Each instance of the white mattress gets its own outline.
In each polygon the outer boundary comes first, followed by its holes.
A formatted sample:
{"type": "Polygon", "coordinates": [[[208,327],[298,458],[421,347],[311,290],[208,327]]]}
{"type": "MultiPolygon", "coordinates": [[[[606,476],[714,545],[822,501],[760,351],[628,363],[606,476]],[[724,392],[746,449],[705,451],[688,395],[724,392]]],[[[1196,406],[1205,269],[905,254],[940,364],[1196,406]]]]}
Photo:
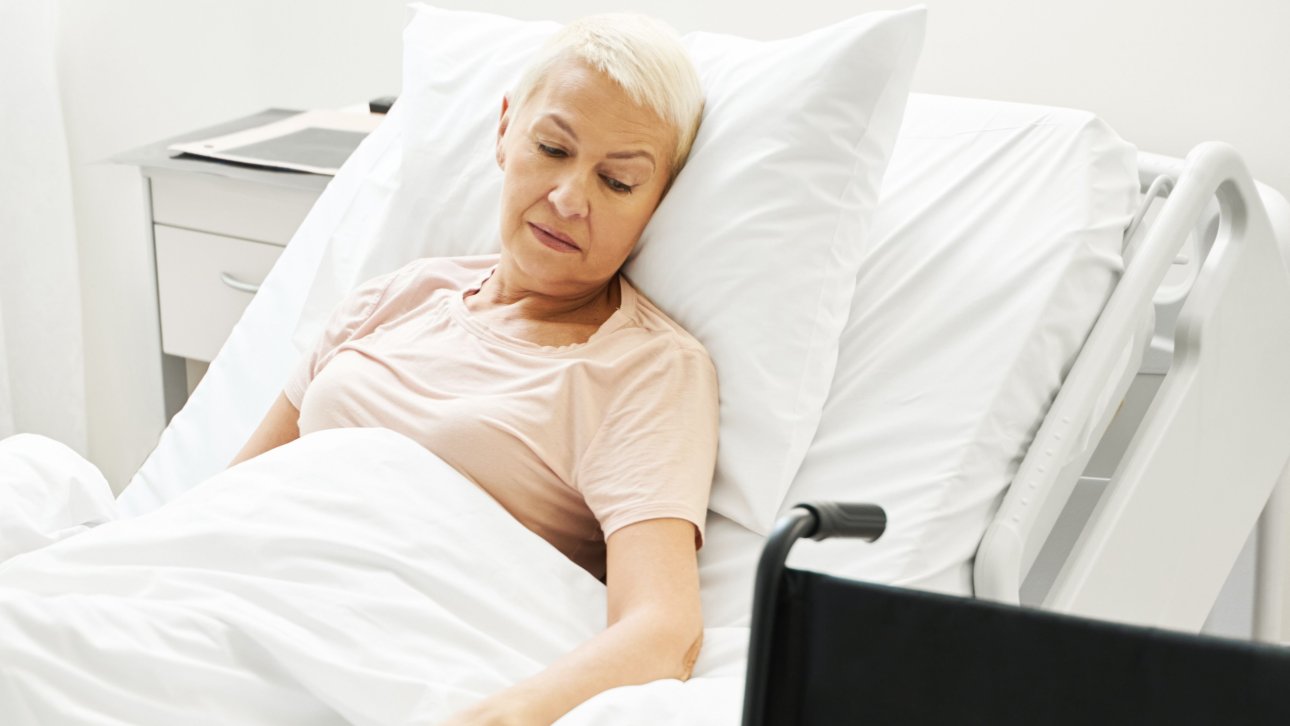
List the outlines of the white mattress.
{"type": "MultiPolygon", "coordinates": [[[[805,541],[796,546],[788,564],[868,580],[968,595],[975,550],[1049,405],[1121,271],[1120,244],[1137,197],[1136,151],[1090,112],[913,94],[888,171],[848,322],[841,339],[839,363],[819,429],[782,509],[811,500],[866,501],[884,506],[890,519],[887,533],[875,543],[805,541]]],[[[722,593],[704,601],[708,623],[744,622],[748,615],[752,578],[762,538],[723,518],[713,516],[701,562],[706,592],[722,593]]]]}

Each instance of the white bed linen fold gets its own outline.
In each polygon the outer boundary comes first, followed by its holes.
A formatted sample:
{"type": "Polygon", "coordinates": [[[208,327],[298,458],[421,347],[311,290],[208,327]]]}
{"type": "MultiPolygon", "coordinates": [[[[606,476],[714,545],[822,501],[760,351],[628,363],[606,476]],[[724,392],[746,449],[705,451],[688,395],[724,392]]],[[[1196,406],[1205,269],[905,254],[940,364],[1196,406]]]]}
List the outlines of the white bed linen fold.
{"type": "MultiPolygon", "coordinates": [[[[414,441],[385,429],[334,429],[311,434],[212,477],[171,503],[144,516],[109,523],[0,563],[0,710],[7,724],[432,724],[450,713],[533,673],[604,629],[605,587],[507,514],[492,498],[414,441]]],[[[746,628],[710,630],[695,678],[685,683],[673,680],[605,692],[568,715],[561,724],[736,724],[741,696],[746,628]]]]}
{"type": "Polygon", "coordinates": [[[69,447],[51,438],[35,434],[17,434],[0,440],[0,562],[19,554],[46,546],[116,518],[115,502],[109,485],[98,469],[69,447]]]}

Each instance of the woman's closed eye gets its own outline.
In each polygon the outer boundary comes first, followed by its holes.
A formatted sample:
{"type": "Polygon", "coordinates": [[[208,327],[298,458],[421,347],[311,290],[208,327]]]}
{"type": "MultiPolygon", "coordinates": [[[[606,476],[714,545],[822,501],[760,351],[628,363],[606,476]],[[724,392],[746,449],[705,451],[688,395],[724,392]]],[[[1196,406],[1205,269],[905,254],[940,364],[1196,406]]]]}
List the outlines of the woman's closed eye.
{"type": "Polygon", "coordinates": [[[610,189],[618,193],[629,194],[632,192],[634,187],[626,184],[612,177],[601,174],[602,179],[610,189]]]}
{"type": "Polygon", "coordinates": [[[538,149],[545,155],[556,158],[563,158],[568,156],[567,152],[561,148],[550,146],[540,142],[537,142],[538,149]]]}

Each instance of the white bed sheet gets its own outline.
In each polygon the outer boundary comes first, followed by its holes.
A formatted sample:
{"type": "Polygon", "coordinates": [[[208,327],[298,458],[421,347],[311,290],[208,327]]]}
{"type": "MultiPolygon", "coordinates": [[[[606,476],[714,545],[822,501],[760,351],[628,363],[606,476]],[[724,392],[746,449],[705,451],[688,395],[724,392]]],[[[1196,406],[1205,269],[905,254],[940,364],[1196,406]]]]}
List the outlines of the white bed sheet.
{"type": "MultiPolygon", "coordinates": [[[[605,587],[507,514],[492,498],[412,440],[385,429],[338,429],[314,433],[211,478],[165,507],[144,516],[115,521],[0,563],[0,710],[9,726],[44,724],[426,724],[529,675],[604,629],[605,587]]],[[[562,726],[738,723],[747,632],[744,628],[712,628],[691,681],[672,680],[604,692],[561,720],[562,726]]]]}

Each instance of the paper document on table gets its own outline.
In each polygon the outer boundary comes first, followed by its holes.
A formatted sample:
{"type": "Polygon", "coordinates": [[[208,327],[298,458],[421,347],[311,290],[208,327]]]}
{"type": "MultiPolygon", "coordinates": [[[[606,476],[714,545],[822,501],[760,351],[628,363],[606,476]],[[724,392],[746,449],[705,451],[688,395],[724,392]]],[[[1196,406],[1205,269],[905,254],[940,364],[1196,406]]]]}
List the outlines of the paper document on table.
{"type": "Polygon", "coordinates": [[[366,136],[384,119],[385,115],[344,111],[317,110],[305,112],[258,127],[207,139],[177,143],[169,146],[169,150],[220,160],[334,176],[344,162],[366,136]]]}

